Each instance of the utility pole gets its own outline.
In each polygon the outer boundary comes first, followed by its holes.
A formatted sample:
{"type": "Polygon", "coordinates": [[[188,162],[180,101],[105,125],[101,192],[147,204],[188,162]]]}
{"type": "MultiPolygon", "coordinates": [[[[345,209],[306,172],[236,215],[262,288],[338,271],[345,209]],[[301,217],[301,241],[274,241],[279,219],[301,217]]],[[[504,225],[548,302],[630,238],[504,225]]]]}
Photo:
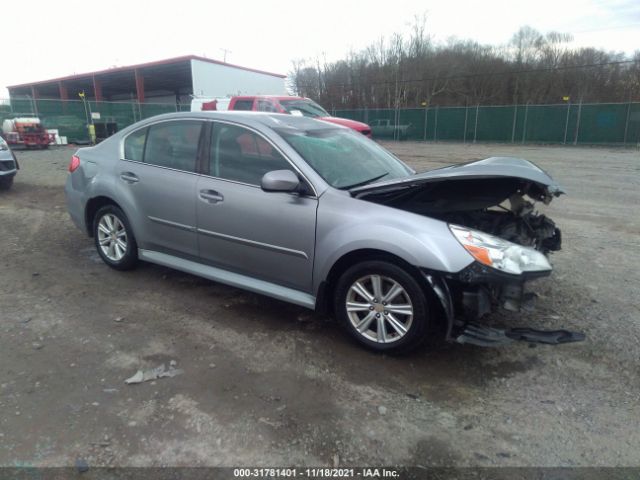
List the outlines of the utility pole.
{"type": "Polygon", "coordinates": [[[567,102],[567,110],[565,124],[564,137],[563,144],[566,144],[567,137],[568,131],[568,127],[569,119],[571,104],[570,100],[570,96],[563,96],[563,101],[567,102]]]}
{"type": "Polygon", "coordinates": [[[477,104],[476,107],[475,123],[474,130],[474,136],[473,143],[475,144],[477,140],[477,132],[478,122],[479,108],[479,104],[477,104]]]}
{"type": "Polygon", "coordinates": [[[578,141],[580,125],[582,106],[582,97],[581,97],[579,102],[577,115],[576,128],[575,135],[573,143],[575,145],[577,145],[578,141]]]}
{"type": "Polygon", "coordinates": [[[91,112],[91,108],[89,103],[86,98],[84,90],[80,92],[79,91],[78,95],[81,99],[83,103],[85,111],[87,122],[87,129],[89,137],[90,142],[94,145],[96,143],[95,128],[92,117],[91,112]]]}
{"type": "Polygon", "coordinates": [[[226,63],[227,54],[229,53],[233,53],[232,51],[224,48],[220,48],[224,55],[223,56],[223,61],[226,63]]]}
{"type": "Polygon", "coordinates": [[[525,142],[527,126],[528,112],[529,106],[529,102],[528,100],[525,106],[524,118],[523,127],[522,138],[521,143],[524,144],[525,142]]]}

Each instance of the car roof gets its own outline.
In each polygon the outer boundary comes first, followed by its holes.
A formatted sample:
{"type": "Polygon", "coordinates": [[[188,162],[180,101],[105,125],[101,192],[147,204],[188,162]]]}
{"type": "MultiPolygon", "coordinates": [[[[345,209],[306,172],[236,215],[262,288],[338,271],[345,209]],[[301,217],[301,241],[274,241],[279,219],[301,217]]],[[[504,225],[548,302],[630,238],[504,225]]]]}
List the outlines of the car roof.
{"type": "Polygon", "coordinates": [[[213,120],[224,120],[241,123],[245,125],[257,128],[264,126],[274,129],[282,128],[303,131],[328,129],[347,128],[338,125],[318,120],[308,117],[286,114],[262,112],[244,111],[205,111],[203,112],[179,112],[160,115],[149,118],[135,124],[122,131],[124,133],[128,132],[147,124],[174,119],[190,119],[199,118],[213,120]]]}

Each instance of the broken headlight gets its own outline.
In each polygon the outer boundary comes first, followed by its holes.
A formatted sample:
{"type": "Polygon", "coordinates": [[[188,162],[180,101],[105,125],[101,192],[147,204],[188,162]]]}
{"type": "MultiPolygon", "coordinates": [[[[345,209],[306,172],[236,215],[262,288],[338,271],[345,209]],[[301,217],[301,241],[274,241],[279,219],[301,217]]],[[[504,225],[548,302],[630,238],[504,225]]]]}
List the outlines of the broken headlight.
{"type": "Polygon", "coordinates": [[[450,230],[456,238],[475,260],[483,264],[511,274],[520,274],[524,272],[530,272],[551,270],[551,266],[544,254],[532,248],[519,245],[489,234],[462,226],[454,225],[449,225],[450,230]]]}

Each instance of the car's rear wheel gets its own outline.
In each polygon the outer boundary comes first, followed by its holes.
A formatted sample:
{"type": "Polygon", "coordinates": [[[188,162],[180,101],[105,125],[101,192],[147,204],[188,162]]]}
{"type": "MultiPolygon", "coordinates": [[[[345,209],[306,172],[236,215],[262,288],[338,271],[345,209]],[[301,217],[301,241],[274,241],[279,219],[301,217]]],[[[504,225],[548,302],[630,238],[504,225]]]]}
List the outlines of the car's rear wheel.
{"type": "Polygon", "coordinates": [[[118,270],[128,270],[133,268],[137,265],[138,257],[137,244],[128,220],[126,216],[119,207],[112,205],[106,205],[98,210],[95,215],[93,224],[95,245],[99,254],[104,262],[111,267],[118,270]]]}
{"type": "Polygon", "coordinates": [[[346,270],[338,281],[335,291],[335,302],[334,306],[337,317],[356,341],[373,350],[398,353],[407,352],[421,345],[427,338],[429,321],[427,299],[421,287],[414,277],[403,268],[389,262],[373,260],[359,263],[346,270]]]}

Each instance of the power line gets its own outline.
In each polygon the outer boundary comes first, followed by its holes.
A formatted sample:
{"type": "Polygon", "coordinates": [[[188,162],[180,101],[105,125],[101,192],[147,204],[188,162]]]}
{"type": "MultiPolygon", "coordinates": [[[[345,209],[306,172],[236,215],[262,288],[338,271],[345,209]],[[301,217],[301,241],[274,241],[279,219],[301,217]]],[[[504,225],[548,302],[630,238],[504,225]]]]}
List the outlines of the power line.
{"type": "MultiPolygon", "coordinates": [[[[551,71],[579,69],[586,68],[593,68],[616,65],[620,65],[636,63],[633,59],[622,61],[608,62],[592,64],[574,65],[526,69],[518,70],[513,70],[498,72],[488,72],[469,74],[459,74],[442,76],[426,77],[415,79],[387,80],[382,81],[368,82],[368,86],[375,85],[390,85],[412,83],[418,83],[437,80],[445,80],[461,78],[469,78],[489,76],[514,75],[551,71]]],[[[332,83],[328,81],[329,86],[353,86],[353,83],[332,83]]],[[[300,87],[307,88],[315,85],[307,84],[309,85],[299,85],[300,87]]]]}

